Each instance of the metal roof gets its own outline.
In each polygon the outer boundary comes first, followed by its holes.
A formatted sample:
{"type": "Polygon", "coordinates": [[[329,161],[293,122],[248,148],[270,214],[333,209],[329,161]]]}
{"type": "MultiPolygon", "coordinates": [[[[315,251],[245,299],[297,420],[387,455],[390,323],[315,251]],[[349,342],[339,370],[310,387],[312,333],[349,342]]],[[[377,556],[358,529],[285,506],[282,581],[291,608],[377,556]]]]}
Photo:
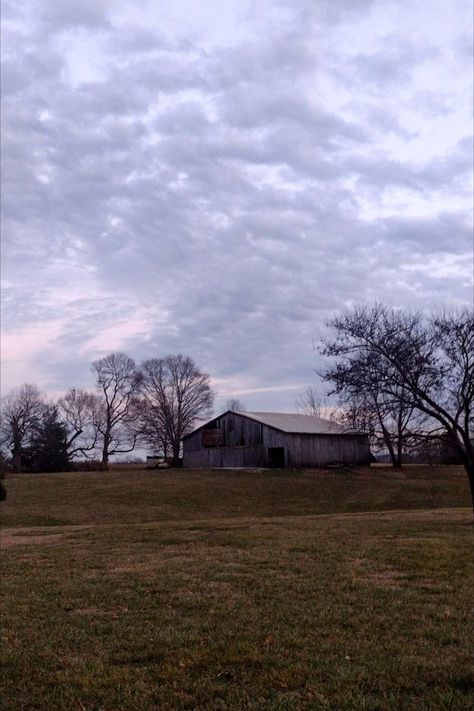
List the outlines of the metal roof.
{"type": "MultiPolygon", "coordinates": [[[[209,422],[219,419],[229,412],[258,422],[278,430],[286,433],[303,434],[315,434],[350,435],[365,434],[364,432],[347,428],[334,422],[313,416],[300,414],[267,412],[251,412],[245,411],[241,412],[229,410],[213,418],[209,422]]],[[[206,423],[204,423],[183,437],[183,439],[193,434],[204,427],[206,423]]]]}
{"type": "Polygon", "coordinates": [[[363,434],[362,432],[346,428],[343,426],[328,420],[309,415],[288,413],[260,412],[236,412],[236,414],[246,417],[271,427],[287,433],[310,434],[363,434]]]}

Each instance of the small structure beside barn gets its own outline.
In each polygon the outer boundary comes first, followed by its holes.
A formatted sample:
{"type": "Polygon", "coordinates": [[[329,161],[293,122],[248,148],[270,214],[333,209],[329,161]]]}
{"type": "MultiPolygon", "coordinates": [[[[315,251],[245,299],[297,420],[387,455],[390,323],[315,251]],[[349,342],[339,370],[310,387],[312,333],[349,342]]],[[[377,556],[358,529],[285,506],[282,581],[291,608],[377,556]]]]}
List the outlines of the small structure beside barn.
{"type": "Polygon", "coordinates": [[[330,421],[308,415],[259,412],[238,412],[229,410],[194,430],[183,438],[183,466],[187,468],[282,467],[315,467],[327,465],[365,464],[370,462],[368,435],[360,431],[350,430],[330,421]]]}

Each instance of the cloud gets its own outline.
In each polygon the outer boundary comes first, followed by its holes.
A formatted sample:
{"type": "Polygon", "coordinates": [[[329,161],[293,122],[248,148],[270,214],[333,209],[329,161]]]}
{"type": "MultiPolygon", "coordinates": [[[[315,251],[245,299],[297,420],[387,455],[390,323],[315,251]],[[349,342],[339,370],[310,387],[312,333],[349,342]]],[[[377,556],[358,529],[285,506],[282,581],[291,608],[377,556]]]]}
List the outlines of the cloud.
{"type": "Polygon", "coordinates": [[[110,25],[107,18],[107,11],[113,6],[119,3],[108,0],[70,0],[66,3],[59,2],[56,0],[42,0],[41,7],[39,11],[41,21],[48,24],[53,31],[57,32],[64,28],[70,28],[85,27],[91,30],[106,28],[110,25]]]}
{"type": "MultiPolygon", "coordinates": [[[[214,36],[192,15],[178,31],[179,5],[163,16],[149,4],[143,9],[149,24],[119,3],[51,2],[39,6],[25,2],[7,7],[3,133],[4,329],[11,345],[4,371],[4,388],[34,379],[52,391],[90,383],[89,362],[112,349],[125,350],[138,360],[174,352],[187,352],[222,385],[222,395],[247,392],[253,409],[293,408],[293,389],[312,381],[317,360],[312,346],[328,315],[348,304],[379,299],[395,305],[435,306],[447,303],[468,303],[472,297],[472,239],[468,182],[472,169],[469,149],[470,115],[464,95],[471,69],[462,50],[463,20],[459,7],[440,9],[436,25],[418,33],[388,27],[386,18],[400,12],[395,2],[377,3],[269,3],[265,12],[228,3],[213,21],[214,36]],[[445,84],[446,63],[456,70],[456,82],[445,84]]],[[[406,12],[421,12],[421,2],[406,12]]]]}

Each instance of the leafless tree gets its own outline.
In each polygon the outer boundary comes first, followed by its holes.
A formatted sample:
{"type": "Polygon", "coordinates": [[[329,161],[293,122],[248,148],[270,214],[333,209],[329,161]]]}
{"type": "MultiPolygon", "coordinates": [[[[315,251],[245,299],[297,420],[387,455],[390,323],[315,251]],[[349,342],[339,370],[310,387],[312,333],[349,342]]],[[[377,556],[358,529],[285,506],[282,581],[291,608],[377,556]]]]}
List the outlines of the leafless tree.
{"type": "Polygon", "coordinates": [[[59,399],[57,404],[60,417],[67,427],[67,450],[70,460],[80,454],[86,457],[93,456],[99,440],[99,427],[100,417],[98,413],[101,411],[100,400],[97,395],[81,389],[70,389],[63,397],[59,399]]]}
{"type": "Polygon", "coordinates": [[[171,451],[174,465],[178,463],[182,437],[190,431],[198,420],[209,417],[212,411],[213,399],[209,376],[201,371],[190,357],[179,354],[157,359],[151,359],[144,362],[141,367],[143,379],[141,389],[143,400],[142,417],[146,423],[145,436],[151,445],[165,452],[171,451]]]}
{"type": "Polygon", "coordinates": [[[413,404],[406,395],[405,386],[394,386],[389,393],[384,389],[380,371],[380,360],[376,353],[369,352],[354,354],[349,361],[339,360],[335,367],[327,371],[324,376],[325,380],[331,382],[334,388],[333,393],[339,397],[339,403],[342,407],[342,413],[349,414],[351,418],[356,414],[364,419],[369,427],[372,447],[379,449],[384,448],[388,450],[391,462],[395,468],[402,468],[402,456],[413,436],[415,424],[420,425],[419,420],[413,404]]]}
{"type": "Polygon", "coordinates": [[[1,423],[2,444],[11,451],[13,467],[16,472],[21,471],[22,463],[22,452],[28,445],[40,418],[46,407],[44,398],[35,384],[24,384],[3,398],[2,404],[1,423]]]}
{"type": "Polygon", "coordinates": [[[340,424],[345,428],[349,430],[359,430],[367,433],[371,439],[374,433],[376,417],[372,407],[368,405],[366,399],[362,396],[355,396],[351,398],[347,397],[339,401],[338,406],[335,410],[333,416],[333,420],[340,424]]]}
{"type": "Polygon", "coordinates": [[[424,418],[423,433],[426,437],[442,434],[458,454],[468,475],[474,506],[474,316],[470,310],[427,316],[423,313],[392,309],[380,304],[359,307],[331,320],[329,325],[334,329],[335,338],[326,342],[322,348],[323,353],[336,359],[336,364],[326,372],[326,378],[337,384],[340,373],[342,386],[345,382],[345,374],[350,373],[352,365],[356,373],[361,363],[371,364],[366,376],[373,379],[381,396],[393,405],[402,401],[407,413],[412,408],[424,418]]]}
{"type": "Polygon", "coordinates": [[[96,385],[100,395],[100,400],[94,410],[94,419],[93,426],[97,428],[100,436],[102,448],[101,469],[107,470],[110,456],[130,452],[135,448],[138,435],[135,429],[133,420],[134,404],[138,396],[142,377],[132,358],[121,352],[116,352],[107,355],[103,358],[92,363],[92,371],[96,377],[96,385]]]}
{"type": "Polygon", "coordinates": [[[232,398],[226,401],[226,409],[229,410],[236,412],[243,412],[247,411],[245,406],[239,399],[235,398],[232,398]]]}
{"type": "Polygon", "coordinates": [[[142,396],[134,402],[133,409],[133,414],[135,425],[135,430],[138,434],[140,442],[152,450],[155,455],[170,459],[172,455],[171,443],[169,437],[169,433],[165,413],[161,407],[156,404],[156,400],[153,392],[154,386],[148,374],[146,374],[141,388],[142,392],[142,396]]]}
{"type": "Polygon", "coordinates": [[[329,403],[327,397],[323,397],[315,388],[309,386],[304,393],[295,400],[295,406],[298,413],[309,415],[318,418],[330,420],[335,419],[334,406],[329,403]]]}

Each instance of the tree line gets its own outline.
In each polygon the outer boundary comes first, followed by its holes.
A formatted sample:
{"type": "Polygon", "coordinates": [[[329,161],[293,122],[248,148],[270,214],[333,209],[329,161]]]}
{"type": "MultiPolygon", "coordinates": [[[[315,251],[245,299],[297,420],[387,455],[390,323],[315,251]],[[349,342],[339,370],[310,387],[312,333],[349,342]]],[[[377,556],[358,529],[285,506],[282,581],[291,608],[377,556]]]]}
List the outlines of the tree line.
{"type": "Polygon", "coordinates": [[[138,367],[133,358],[122,352],[115,352],[93,362],[91,368],[95,378],[96,392],[73,388],[55,402],[47,402],[37,386],[26,383],[3,398],[1,424],[1,444],[11,452],[13,470],[54,471],[67,470],[77,457],[94,458],[100,456],[100,469],[107,470],[111,456],[132,452],[139,443],[170,459],[176,465],[179,459],[181,439],[193,426],[196,421],[211,416],[214,397],[208,374],[202,372],[190,357],[181,354],[147,360],[138,367]]]}
{"type": "MultiPolygon", "coordinates": [[[[391,308],[380,303],[353,308],[328,320],[329,335],[321,340],[318,350],[327,360],[328,366],[318,372],[321,380],[329,386],[329,395],[337,399],[335,408],[319,401],[311,387],[298,403],[298,408],[317,416],[334,416],[348,428],[367,431],[374,441],[387,450],[394,466],[399,468],[408,442],[435,442],[443,439],[465,467],[474,501],[474,321],[472,310],[466,309],[438,314],[391,308]]],[[[214,400],[209,378],[190,358],[181,354],[147,360],[138,367],[128,355],[118,352],[91,363],[96,382],[95,393],[73,388],[55,403],[47,405],[36,386],[24,385],[4,398],[2,408],[2,444],[11,450],[13,467],[19,472],[24,466],[44,469],[48,451],[56,451],[48,466],[63,467],[79,456],[90,457],[100,451],[100,467],[107,470],[110,456],[131,452],[139,442],[177,463],[181,439],[199,420],[210,417],[214,400]]],[[[230,401],[229,409],[244,410],[242,403],[230,401]]]]}

